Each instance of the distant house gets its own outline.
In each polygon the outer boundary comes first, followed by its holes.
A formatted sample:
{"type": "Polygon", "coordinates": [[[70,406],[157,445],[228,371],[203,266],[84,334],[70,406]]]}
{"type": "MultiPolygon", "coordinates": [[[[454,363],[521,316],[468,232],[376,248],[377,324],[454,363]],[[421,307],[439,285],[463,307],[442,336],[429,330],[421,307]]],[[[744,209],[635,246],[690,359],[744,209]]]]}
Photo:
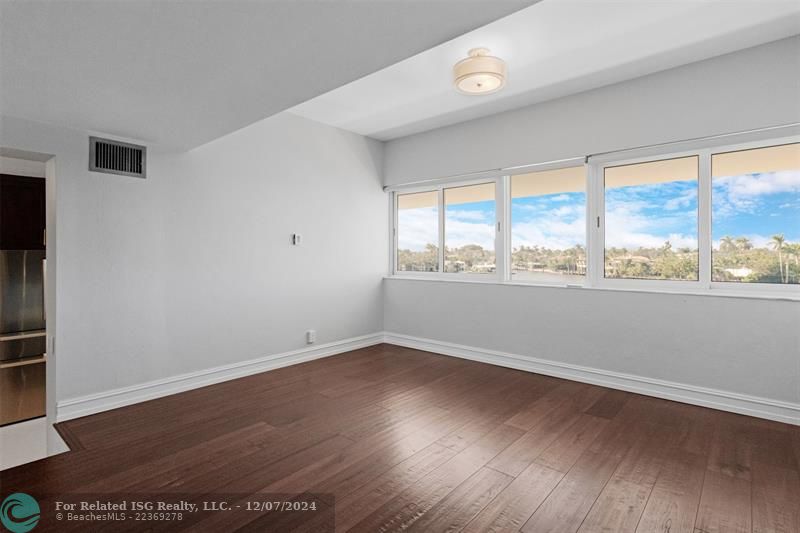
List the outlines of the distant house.
{"type": "Polygon", "coordinates": [[[485,273],[494,273],[496,270],[496,264],[479,264],[477,265],[473,265],[471,269],[472,272],[485,273]]]}
{"type": "Polygon", "coordinates": [[[464,271],[466,268],[466,263],[463,261],[458,260],[454,261],[445,261],[445,272],[455,273],[464,271]]]}
{"type": "Polygon", "coordinates": [[[725,272],[736,278],[744,278],[752,274],[754,271],[749,268],[743,267],[741,268],[730,268],[724,269],[725,272]]]}

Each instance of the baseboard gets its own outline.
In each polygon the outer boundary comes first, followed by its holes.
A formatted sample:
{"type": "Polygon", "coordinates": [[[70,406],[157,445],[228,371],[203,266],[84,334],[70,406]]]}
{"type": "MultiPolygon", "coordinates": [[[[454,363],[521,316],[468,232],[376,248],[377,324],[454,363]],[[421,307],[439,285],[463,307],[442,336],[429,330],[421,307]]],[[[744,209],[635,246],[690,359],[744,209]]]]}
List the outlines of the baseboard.
{"type": "Polygon", "coordinates": [[[171,377],[58,402],[56,421],[61,422],[84,416],[197,388],[258,373],[329,356],[382,343],[384,338],[383,333],[375,333],[267,356],[260,358],[171,377]]]}
{"type": "Polygon", "coordinates": [[[800,425],[800,404],[793,403],[667,381],[547,360],[434,340],[387,332],[384,339],[386,343],[532,372],[677,401],[796,425],[800,425]]]}
{"type": "Polygon", "coordinates": [[[793,403],[604,370],[429,339],[387,332],[351,338],[177,376],[58,402],[56,421],[60,422],[217,383],[382,343],[392,344],[586,383],[777,421],[800,426],[800,404],[793,403]]]}

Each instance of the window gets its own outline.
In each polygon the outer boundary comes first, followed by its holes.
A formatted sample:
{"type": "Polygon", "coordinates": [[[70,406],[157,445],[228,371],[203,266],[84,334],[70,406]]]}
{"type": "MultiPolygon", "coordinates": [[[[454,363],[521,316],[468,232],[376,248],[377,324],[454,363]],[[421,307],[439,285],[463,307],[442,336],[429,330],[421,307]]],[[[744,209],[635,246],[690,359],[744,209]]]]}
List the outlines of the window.
{"type": "Polygon", "coordinates": [[[667,280],[699,280],[698,231],[698,195],[699,155],[679,158],[608,167],[604,169],[605,240],[604,247],[604,278],[667,280]]]}
{"type": "Polygon", "coordinates": [[[397,238],[396,271],[438,272],[439,268],[439,236],[438,191],[433,191],[409,194],[398,194],[397,199],[397,238]]]}
{"type": "Polygon", "coordinates": [[[585,244],[586,220],[585,167],[579,166],[515,175],[511,177],[511,273],[514,281],[565,282],[582,283],[586,273],[586,253],[585,244]]]}
{"type": "Polygon", "coordinates": [[[658,146],[636,148],[631,159],[608,153],[510,169],[506,176],[491,170],[466,182],[443,179],[436,185],[394,192],[395,274],[476,281],[550,284],[573,287],[616,288],[800,299],[800,135],[791,137],[720,146],[707,139],[701,147],[675,143],[682,151],[657,153],[658,146]]]}
{"type": "Polygon", "coordinates": [[[800,143],[712,154],[711,159],[712,191],[712,281],[719,282],[788,284],[800,284],[800,143]]]}
{"type": "Polygon", "coordinates": [[[445,235],[445,249],[444,271],[449,273],[490,274],[496,272],[495,236],[496,231],[495,182],[444,189],[445,235]]]}

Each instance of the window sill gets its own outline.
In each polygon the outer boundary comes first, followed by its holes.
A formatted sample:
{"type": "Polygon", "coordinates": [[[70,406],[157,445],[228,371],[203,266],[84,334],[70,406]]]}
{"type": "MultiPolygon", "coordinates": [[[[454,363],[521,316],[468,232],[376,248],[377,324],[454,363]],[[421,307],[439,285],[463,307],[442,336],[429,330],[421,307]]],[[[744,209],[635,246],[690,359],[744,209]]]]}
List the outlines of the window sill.
{"type": "Polygon", "coordinates": [[[790,294],[778,294],[773,291],[768,292],[752,291],[740,291],[728,289],[722,289],[694,290],[682,288],[678,289],[609,287],[589,287],[580,285],[536,283],[516,281],[502,281],[495,279],[489,279],[485,280],[477,279],[449,278],[440,276],[410,275],[387,275],[382,279],[389,280],[404,280],[430,282],[509,286],[533,288],[562,289],[588,291],[622,292],[679,295],[746,299],[769,300],[800,302],[800,293],[790,294]]]}

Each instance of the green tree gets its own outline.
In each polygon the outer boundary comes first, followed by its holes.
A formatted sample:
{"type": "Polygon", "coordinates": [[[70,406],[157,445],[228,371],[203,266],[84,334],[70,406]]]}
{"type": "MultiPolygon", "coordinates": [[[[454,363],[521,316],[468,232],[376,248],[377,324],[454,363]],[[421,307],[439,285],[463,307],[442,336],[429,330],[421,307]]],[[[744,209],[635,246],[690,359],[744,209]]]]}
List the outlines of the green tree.
{"type": "Polygon", "coordinates": [[[748,238],[744,237],[739,237],[735,239],[736,247],[741,250],[751,250],[753,247],[752,242],[748,238]]]}
{"type": "MultiPolygon", "coordinates": [[[[771,244],[772,248],[778,252],[779,260],[779,277],[781,282],[786,283],[788,282],[788,276],[784,277],[783,266],[783,250],[785,242],[784,234],[777,234],[772,236],[771,240],[771,244]]],[[[788,268],[787,273],[788,275],[788,268]]]]}
{"type": "MultiPolygon", "coordinates": [[[[800,276],[800,243],[794,243],[790,244],[786,244],[785,247],[787,251],[787,255],[793,258],[795,266],[794,278],[796,283],[797,283],[800,276]]],[[[789,277],[789,257],[787,257],[787,280],[789,277]]]]}
{"type": "Polygon", "coordinates": [[[428,243],[422,251],[414,251],[406,249],[399,249],[397,259],[397,269],[401,271],[427,271],[432,272],[438,270],[438,246],[428,243]]]}
{"type": "Polygon", "coordinates": [[[725,252],[729,252],[734,250],[737,248],[734,239],[730,236],[726,235],[720,239],[720,251],[725,252]]]}

